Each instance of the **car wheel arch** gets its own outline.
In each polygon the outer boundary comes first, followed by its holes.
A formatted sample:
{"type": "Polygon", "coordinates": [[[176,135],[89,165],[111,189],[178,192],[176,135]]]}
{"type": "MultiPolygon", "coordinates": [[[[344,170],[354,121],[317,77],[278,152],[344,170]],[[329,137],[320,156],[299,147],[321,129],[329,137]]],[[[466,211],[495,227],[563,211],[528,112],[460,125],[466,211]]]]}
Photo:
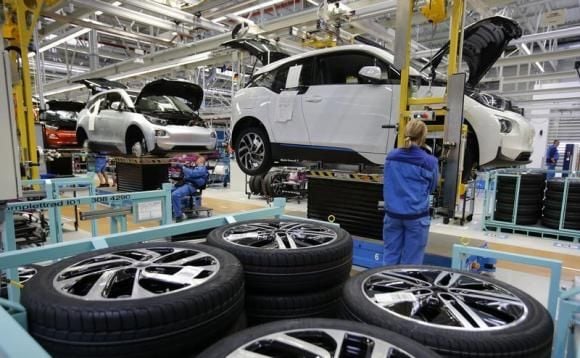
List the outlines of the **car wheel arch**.
{"type": "Polygon", "coordinates": [[[231,142],[232,146],[235,145],[237,138],[243,129],[250,127],[258,127],[264,130],[264,131],[268,136],[271,141],[272,139],[272,135],[268,129],[264,124],[264,123],[255,117],[248,116],[242,118],[238,120],[233,129],[231,138],[231,142]]]}
{"type": "Polygon", "coordinates": [[[139,126],[135,124],[131,124],[127,129],[125,135],[125,144],[126,154],[130,154],[131,152],[131,146],[136,138],[140,136],[141,138],[146,140],[145,136],[145,132],[139,126]]]}

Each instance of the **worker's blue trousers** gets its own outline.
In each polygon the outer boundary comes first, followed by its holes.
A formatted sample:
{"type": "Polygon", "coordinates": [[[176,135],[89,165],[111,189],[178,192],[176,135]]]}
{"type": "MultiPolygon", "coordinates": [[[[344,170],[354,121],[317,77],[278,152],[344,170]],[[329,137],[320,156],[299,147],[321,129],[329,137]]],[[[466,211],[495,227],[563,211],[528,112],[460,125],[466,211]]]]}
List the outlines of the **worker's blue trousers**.
{"type": "Polygon", "coordinates": [[[554,164],[546,164],[547,166],[547,178],[548,180],[554,178],[555,176],[556,165],[554,164]]]}
{"type": "Polygon", "coordinates": [[[172,209],[174,218],[180,218],[182,215],[181,202],[183,197],[189,196],[195,193],[196,189],[194,186],[188,183],[182,185],[173,189],[171,194],[172,198],[172,209]]]}
{"type": "Polygon", "coordinates": [[[385,215],[384,219],[383,234],[384,247],[383,258],[383,265],[412,264],[422,264],[429,233],[430,217],[427,216],[417,219],[406,220],[393,218],[385,215]]]}

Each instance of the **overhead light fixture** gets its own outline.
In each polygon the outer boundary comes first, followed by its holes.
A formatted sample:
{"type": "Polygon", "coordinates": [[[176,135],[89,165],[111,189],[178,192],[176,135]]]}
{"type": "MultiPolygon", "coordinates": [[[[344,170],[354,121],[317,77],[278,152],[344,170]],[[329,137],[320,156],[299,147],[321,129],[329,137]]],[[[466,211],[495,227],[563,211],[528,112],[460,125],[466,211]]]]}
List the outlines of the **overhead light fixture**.
{"type": "Polygon", "coordinates": [[[103,13],[104,12],[99,10],[94,13],[96,16],[99,16],[103,14],[103,13]]]}
{"type": "Polygon", "coordinates": [[[114,6],[118,7],[118,6],[122,5],[122,2],[118,1],[113,2],[111,5],[114,6]]]}
{"type": "Polygon", "coordinates": [[[55,40],[41,47],[36,51],[41,53],[58,46],[68,41],[76,38],[91,31],[91,29],[89,28],[80,28],[76,31],[75,31],[68,35],[55,40]]]}
{"type": "Polygon", "coordinates": [[[121,74],[108,78],[111,80],[118,80],[133,77],[139,76],[141,75],[164,70],[180,66],[197,62],[203,61],[211,58],[211,51],[205,52],[169,62],[161,65],[157,65],[148,67],[131,72],[121,74]]]}
{"type": "MultiPolygon", "coordinates": [[[[241,15],[253,12],[254,11],[275,5],[284,1],[286,0],[271,0],[266,2],[260,3],[250,7],[242,9],[231,14],[230,15],[238,16],[241,15]]],[[[212,21],[217,23],[226,19],[228,18],[226,16],[222,16],[213,20],[212,21]]]]}
{"type": "Polygon", "coordinates": [[[315,1],[311,0],[307,0],[307,2],[313,5],[318,6],[320,6],[318,5],[320,4],[315,1]]]}
{"type": "MultiPolygon", "coordinates": [[[[522,45],[521,43],[521,48],[526,55],[531,55],[532,52],[531,51],[529,47],[524,43],[522,45]]],[[[538,62],[535,62],[535,66],[537,67],[540,72],[544,73],[545,71],[544,67],[538,62]]]]}

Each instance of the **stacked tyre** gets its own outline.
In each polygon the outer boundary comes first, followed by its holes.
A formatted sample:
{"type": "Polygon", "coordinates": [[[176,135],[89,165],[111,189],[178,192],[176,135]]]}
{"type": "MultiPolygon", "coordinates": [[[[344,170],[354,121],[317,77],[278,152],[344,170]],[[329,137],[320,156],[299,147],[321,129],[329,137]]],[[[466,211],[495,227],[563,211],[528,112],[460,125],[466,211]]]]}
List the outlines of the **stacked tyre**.
{"type": "Polygon", "coordinates": [[[251,194],[258,195],[264,195],[262,187],[263,185],[265,174],[260,174],[262,175],[251,176],[248,183],[250,191],[251,194]]]}
{"type": "Polygon", "coordinates": [[[22,293],[22,303],[27,311],[29,332],[53,357],[183,357],[197,354],[218,339],[236,329],[243,312],[244,300],[244,286],[242,265],[234,256],[216,248],[203,245],[172,243],[147,243],[104,249],[86,253],[60,261],[38,271],[27,283],[22,293]]]}
{"type": "Polygon", "coordinates": [[[550,357],[554,328],[551,316],[541,303],[523,291],[487,276],[442,267],[428,266],[400,266],[382,267],[365,271],[350,279],[344,287],[344,318],[384,328],[407,337],[446,357],[487,357],[538,358],[550,357]]]}
{"type": "MultiPolygon", "coordinates": [[[[541,173],[523,173],[520,177],[520,186],[519,190],[517,211],[516,224],[521,225],[535,225],[541,217],[542,209],[542,203],[545,187],[545,174],[541,173]]],[[[499,176],[497,181],[496,202],[494,219],[500,221],[512,222],[515,205],[517,184],[517,177],[499,176]]]]}
{"type": "Polygon", "coordinates": [[[208,234],[207,243],[234,254],[243,264],[246,283],[246,313],[249,325],[254,325],[284,319],[311,317],[335,317],[339,309],[342,288],[350,273],[352,262],[352,239],[347,232],[334,226],[297,221],[281,220],[258,220],[231,224],[217,229],[208,234]]]}
{"type": "MultiPolygon", "coordinates": [[[[547,188],[543,211],[542,222],[543,225],[550,228],[559,229],[561,211],[564,201],[564,195],[565,181],[562,179],[553,179],[547,182],[547,188]]],[[[563,228],[574,230],[580,230],[580,179],[569,179],[569,184],[563,228]]]]}
{"type": "Polygon", "coordinates": [[[289,174],[280,172],[272,171],[267,174],[264,178],[262,185],[262,193],[263,195],[271,198],[283,196],[283,190],[284,182],[289,174]]]}

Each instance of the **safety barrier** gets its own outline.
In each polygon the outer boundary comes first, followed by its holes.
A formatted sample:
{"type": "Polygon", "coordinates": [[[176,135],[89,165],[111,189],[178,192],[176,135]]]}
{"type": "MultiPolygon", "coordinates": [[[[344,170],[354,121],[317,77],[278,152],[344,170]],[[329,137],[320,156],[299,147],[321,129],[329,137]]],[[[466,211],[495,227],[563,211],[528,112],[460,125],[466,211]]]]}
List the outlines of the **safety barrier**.
{"type": "MultiPolygon", "coordinates": [[[[56,260],[94,250],[175,236],[214,228],[239,221],[260,219],[272,217],[308,221],[312,220],[283,215],[285,206],[285,198],[275,198],[270,207],[238,213],[205,218],[124,233],[120,233],[86,239],[50,244],[43,247],[23,249],[7,252],[0,254],[0,270],[7,272],[9,278],[17,280],[16,268],[33,263],[56,260]]],[[[9,287],[9,300],[0,298],[0,327],[2,327],[2,340],[0,340],[0,356],[15,357],[29,357],[41,358],[50,357],[44,350],[27,332],[26,310],[19,302],[19,293],[16,287],[9,287]]]]}

